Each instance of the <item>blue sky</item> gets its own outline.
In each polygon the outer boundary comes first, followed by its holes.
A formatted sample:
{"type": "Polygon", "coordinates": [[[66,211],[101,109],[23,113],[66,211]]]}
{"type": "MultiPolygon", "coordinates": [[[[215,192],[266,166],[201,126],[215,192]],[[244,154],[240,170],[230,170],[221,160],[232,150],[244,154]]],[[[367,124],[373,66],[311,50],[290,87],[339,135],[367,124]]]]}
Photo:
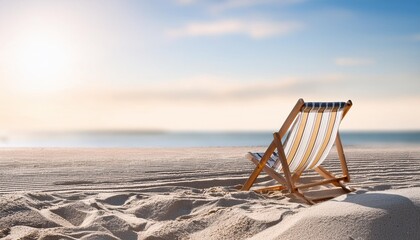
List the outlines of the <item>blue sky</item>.
{"type": "Polygon", "coordinates": [[[301,97],[309,101],[332,101],[353,99],[354,108],[342,128],[353,130],[403,130],[420,129],[419,113],[412,111],[420,102],[420,1],[374,1],[272,0],[222,0],[216,1],[194,0],[120,1],[0,1],[0,123],[3,131],[48,130],[134,129],[201,130],[272,130],[277,129],[297,99],[301,97]]]}

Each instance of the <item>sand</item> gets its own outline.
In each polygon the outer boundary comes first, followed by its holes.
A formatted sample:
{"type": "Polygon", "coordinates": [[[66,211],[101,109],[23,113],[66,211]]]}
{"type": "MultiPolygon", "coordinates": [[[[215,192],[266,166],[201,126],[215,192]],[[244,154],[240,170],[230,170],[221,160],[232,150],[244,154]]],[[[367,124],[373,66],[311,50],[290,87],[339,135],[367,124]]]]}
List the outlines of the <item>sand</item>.
{"type": "MultiPolygon", "coordinates": [[[[149,149],[0,149],[0,239],[247,239],[420,239],[420,146],[373,147],[347,146],[346,151],[352,181],[349,185],[358,191],[314,206],[309,206],[282,193],[263,195],[252,192],[241,192],[236,190],[237,185],[243,183],[253,168],[252,164],[243,157],[246,151],[262,149],[258,147],[217,148],[149,149]]],[[[335,152],[332,152],[324,165],[334,172],[340,169],[335,152]]],[[[261,185],[270,183],[270,179],[263,175],[259,180],[261,185]]]]}

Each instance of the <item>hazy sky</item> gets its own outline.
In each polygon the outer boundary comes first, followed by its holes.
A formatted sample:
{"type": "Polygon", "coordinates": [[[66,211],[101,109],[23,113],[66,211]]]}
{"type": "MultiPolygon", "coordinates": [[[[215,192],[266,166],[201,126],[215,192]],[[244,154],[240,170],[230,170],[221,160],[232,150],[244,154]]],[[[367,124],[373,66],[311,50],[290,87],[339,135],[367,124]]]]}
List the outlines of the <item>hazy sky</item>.
{"type": "Polygon", "coordinates": [[[122,1],[92,0],[14,1],[0,0],[0,131],[31,130],[157,129],[176,130],[274,130],[280,126],[298,98],[302,97],[307,101],[340,101],[353,100],[354,106],[343,124],[343,129],[362,130],[383,130],[420,129],[420,1],[312,0],[167,0],[122,1]]]}

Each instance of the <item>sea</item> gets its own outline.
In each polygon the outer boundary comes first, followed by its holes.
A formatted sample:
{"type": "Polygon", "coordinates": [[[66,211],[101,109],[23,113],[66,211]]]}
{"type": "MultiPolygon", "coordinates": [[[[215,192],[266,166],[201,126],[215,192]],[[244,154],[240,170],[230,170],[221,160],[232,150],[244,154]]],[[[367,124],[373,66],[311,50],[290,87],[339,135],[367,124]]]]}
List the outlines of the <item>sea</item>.
{"type": "MultiPolygon", "coordinates": [[[[177,132],[155,131],[100,131],[96,132],[48,132],[9,134],[0,134],[0,147],[58,147],[115,148],[150,148],[173,147],[219,147],[252,146],[267,146],[272,140],[272,133],[267,131],[253,132],[177,132]]],[[[388,132],[344,131],[340,133],[344,145],[366,146],[385,145],[383,146],[402,145],[420,145],[420,131],[396,131],[388,132]]]]}

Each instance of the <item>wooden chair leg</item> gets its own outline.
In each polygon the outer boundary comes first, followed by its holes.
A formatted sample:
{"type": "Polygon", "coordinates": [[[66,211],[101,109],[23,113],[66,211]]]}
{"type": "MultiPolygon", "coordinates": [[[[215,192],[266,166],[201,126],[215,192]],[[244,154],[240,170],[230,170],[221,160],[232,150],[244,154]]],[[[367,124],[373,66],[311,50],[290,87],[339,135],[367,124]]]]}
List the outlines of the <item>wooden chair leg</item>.
{"type": "Polygon", "coordinates": [[[346,180],[344,181],[349,182],[350,180],[350,178],[347,165],[346,159],[345,157],[343,148],[340,135],[338,132],[337,135],[335,143],[337,150],[338,156],[340,161],[343,174],[346,178],[346,180]]]}
{"type": "Polygon", "coordinates": [[[274,141],[277,147],[279,158],[281,162],[283,171],[287,185],[288,188],[291,193],[295,192],[295,186],[293,181],[292,178],[288,163],[287,164],[287,159],[285,155],[283,146],[281,142],[280,136],[278,132],[276,132],[272,135],[274,136],[274,141]]]}
{"type": "Polygon", "coordinates": [[[246,191],[247,191],[251,188],[261,171],[262,171],[263,167],[261,167],[258,165],[254,170],[251,175],[245,183],[241,190],[246,191]]]}

